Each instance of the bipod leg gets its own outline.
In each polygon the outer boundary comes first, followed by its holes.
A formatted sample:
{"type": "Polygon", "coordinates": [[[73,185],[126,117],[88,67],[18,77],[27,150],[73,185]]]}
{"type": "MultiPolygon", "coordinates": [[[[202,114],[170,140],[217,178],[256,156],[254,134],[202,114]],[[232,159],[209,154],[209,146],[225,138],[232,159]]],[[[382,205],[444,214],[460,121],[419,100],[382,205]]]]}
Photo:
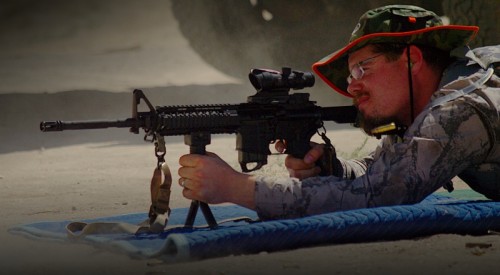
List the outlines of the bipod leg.
{"type": "Polygon", "coordinates": [[[194,222],[200,205],[199,201],[193,200],[191,203],[188,214],[186,218],[185,225],[185,227],[193,227],[194,222]]]}
{"type": "Polygon", "coordinates": [[[206,203],[195,200],[194,199],[191,203],[187,217],[185,223],[185,227],[193,227],[194,223],[198,210],[200,208],[210,228],[216,228],[218,225],[216,220],[208,204],[206,203]]]}
{"type": "MultiPolygon", "coordinates": [[[[196,216],[199,208],[200,208],[210,228],[216,228],[218,225],[216,220],[208,204],[204,202],[193,200],[191,203],[190,207],[185,223],[185,227],[193,227],[196,216]]],[[[185,144],[190,146],[190,154],[197,154],[206,155],[206,145],[210,144],[211,141],[210,134],[205,132],[199,132],[186,135],[184,140],[185,144]]]]}

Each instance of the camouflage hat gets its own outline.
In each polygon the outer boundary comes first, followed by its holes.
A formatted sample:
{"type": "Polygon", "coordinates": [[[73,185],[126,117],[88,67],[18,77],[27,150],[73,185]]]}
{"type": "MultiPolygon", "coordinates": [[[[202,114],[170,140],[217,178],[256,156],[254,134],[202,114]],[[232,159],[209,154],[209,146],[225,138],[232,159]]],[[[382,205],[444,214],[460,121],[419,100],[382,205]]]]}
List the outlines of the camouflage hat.
{"type": "Polygon", "coordinates": [[[324,81],[336,91],[348,97],[352,97],[347,91],[348,84],[346,79],[350,73],[348,69],[348,57],[350,53],[360,49],[368,44],[379,43],[396,43],[422,45],[432,46],[442,50],[449,51],[457,47],[465,45],[474,38],[479,29],[477,26],[443,25],[442,20],[435,13],[416,6],[404,5],[390,5],[368,11],[360,17],[359,21],[352,34],[348,45],[313,64],[313,70],[324,81]]]}

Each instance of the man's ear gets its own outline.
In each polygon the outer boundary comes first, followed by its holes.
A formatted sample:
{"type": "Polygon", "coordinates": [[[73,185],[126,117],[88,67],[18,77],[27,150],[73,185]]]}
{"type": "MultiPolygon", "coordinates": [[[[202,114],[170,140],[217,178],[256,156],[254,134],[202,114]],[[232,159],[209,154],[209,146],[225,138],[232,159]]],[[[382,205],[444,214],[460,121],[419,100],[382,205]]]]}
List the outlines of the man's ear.
{"type": "Polygon", "coordinates": [[[422,68],[424,59],[423,58],[423,54],[421,50],[416,46],[415,45],[411,45],[411,46],[406,48],[404,54],[405,60],[407,63],[407,52],[409,48],[410,54],[410,69],[412,70],[412,74],[415,74],[419,72],[422,68]]]}

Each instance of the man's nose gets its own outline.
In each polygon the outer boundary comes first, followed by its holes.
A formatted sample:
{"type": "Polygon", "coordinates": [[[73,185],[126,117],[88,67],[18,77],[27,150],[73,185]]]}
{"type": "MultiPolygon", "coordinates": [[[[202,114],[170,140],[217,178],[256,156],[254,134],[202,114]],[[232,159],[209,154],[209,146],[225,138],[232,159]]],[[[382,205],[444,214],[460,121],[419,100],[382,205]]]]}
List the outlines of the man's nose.
{"type": "Polygon", "coordinates": [[[353,78],[350,84],[348,84],[347,91],[348,93],[354,97],[362,90],[362,85],[361,81],[354,79],[353,78]]]}

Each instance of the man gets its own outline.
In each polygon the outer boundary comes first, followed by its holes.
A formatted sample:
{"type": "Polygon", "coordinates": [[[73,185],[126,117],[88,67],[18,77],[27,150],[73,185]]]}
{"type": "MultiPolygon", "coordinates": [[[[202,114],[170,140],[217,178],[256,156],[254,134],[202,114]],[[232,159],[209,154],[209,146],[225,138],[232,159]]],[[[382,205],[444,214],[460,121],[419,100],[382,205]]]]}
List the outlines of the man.
{"type": "MultiPolygon", "coordinates": [[[[213,203],[232,202],[255,210],[262,219],[294,217],[341,210],[389,205],[417,203],[444,185],[451,190],[451,179],[458,175],[475,190],[494,200],[500,200],[500,80],[493,70],[499,70],[500,50],[498,46],[483,48],[472,51],[465,47],[479,29],[473,26],[443,26],[440,18],[432,12],[414,6],[392,5],[368,11],[362,16],[351,37],[349,44],[313,65],[314,71],[337,92],[352,98],[362,117],[362,127],[369,134],[379,134],[389,125],[388,133],[373,153],[363,159],[351,160],[337,159],[333,176],[318,177],[320,170],[314,163],[325,154],[321,145],[314,146],[303,159],[287,157],[285,164],[291,172],[291,178],[277,178],[269,176],[255,176],[239,173],[214,154],[206,156],[188,155],[180,157],[179,182],[184,188],[183,195],[187,198],[213,203]]],[[[277,143],[278,152],[284,150],[283,143],[277,143]]]]}

